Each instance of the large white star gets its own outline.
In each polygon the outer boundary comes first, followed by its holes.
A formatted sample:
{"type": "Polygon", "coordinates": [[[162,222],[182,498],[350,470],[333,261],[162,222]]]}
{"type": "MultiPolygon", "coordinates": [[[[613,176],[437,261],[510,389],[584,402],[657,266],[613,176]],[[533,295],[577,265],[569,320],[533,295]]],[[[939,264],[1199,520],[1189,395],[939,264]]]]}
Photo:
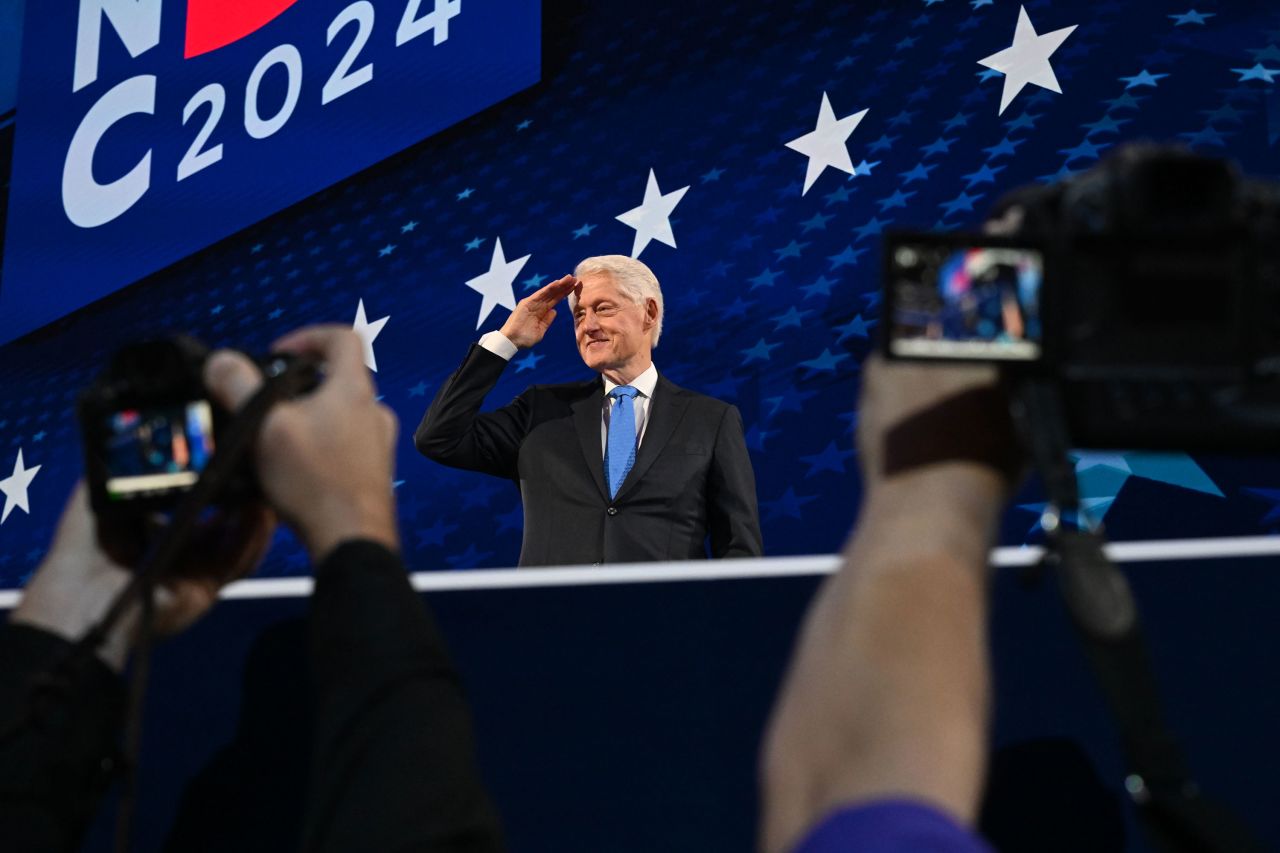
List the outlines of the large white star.
{"type": "Polygon", "coordinates": [[[485,273],[467,281],[466,286],[480,293],[483,297],[475,329],[479,329],[494,308],[499,305],[513,311],[516,306],[513,285],[516,277],[532,255],[527,255],[512,261],[507,261],[504,255],[500,238],[495,240],[495,246],[489,270],[485,273]]]}
{"type": "Polygon", "coordinates": [[[373,343],[389,319],[389,315],[371,323],[367,319],[362,298],[358,304],[353,330],[361,339],[363,346],[364,362],[370,370],[377,372],[376,359],[373,348],[373,343]]]}
{"type": "Polygon", "coordinates": [[[669,218],[674,209],[688,190],[688,186],[664,195],[660,191],[654,170],[650,169],[644,199],[641,205],[617,216],[616,219],[636,230],[631,257],[638,258],[641,253],[651,240],[657,240],[675,249],[676,244],[669,218]]]}
{"type": "Polygon", "coordinates": [[[1038,36],[1024,7],[1021,7],[1012,46],[978,61],[980,65],[1005,73],[1005,78],[999,112],[1001,114],[1018,93],[1029,83],[1034,84],[1058,93],[1062,92],[1048,59],[1075,29],[1075,25],[1038,36]]]}
{"type": "Polygon", "coordinates": [[[26,513],[30,513],[28,501],[28,488],[42,466],[38,465],[31,468],[25,468],[22,450],[19,449],[12,474],[7,478],[0,481],[0,491],[5,495],[5,501],[2,513],[0,517],[0,524],[6,520],[15,506],[26,513]]]}
{"type": "Polygon", "coordinates": [[[786,143],[787,147],[809,157],[802,194],[806,193],[828,165],[852,175],[855,171],[845,142],[869,110],[865,109],[837,120],[827,95],[824,91],[815,130],[786,143]]]}

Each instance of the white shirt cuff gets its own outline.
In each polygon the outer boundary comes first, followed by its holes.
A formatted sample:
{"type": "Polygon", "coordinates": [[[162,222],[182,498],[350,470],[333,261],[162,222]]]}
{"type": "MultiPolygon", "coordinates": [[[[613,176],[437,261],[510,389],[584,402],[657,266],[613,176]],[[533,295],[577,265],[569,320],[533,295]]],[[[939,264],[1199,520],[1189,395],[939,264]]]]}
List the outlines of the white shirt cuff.
{"type": "Polygon", "coordinates": [[[518,347],[499,331],[495,330],[487,333],[480,338],[478,342],[481,347],[509,362],[518,351],[518,347]]]}

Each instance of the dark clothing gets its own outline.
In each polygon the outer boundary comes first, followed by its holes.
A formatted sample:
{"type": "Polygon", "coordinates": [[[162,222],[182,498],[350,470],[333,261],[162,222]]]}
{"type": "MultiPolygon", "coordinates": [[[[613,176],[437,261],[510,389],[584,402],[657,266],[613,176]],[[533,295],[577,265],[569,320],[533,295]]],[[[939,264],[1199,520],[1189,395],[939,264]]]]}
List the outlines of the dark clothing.
{"type": "Polygon", "coordinates": [[[482,472],[519,483],[525,519],[520,566],[534,566],[706,558],[708,539],[713,557],[748,557],[762,554],[754,476],[738,411],[734,406],[682,388],[659,376],[635,462],[614,499],[609,498],[604,479],[601,423],[604,401],[602,380],[530,387],[507,406],[485,414],[478,410],[509,362],[475,344],[462,364],[440,389],[415,433],[415,446],[427,457],[452,467],[482,472]]]}
{"type": "MultiPolygon", "coordinates": [[[[496,851],[504,849],[498,822],[475,767],[471,726],[465,700],[433,618],[412,589],[399,558],[379,544],[351,540],[335,549],[318,568],[311,607],[310,642],[314,681],[315,753],[301,846],[307,851],[496,851]]],[[[0,836],[7,851],[73,851],[94,811],[105,780],[102,763],[114,756],[123,692],[120,680],[96,659],[82,661],[83,673],[52,698],[38,725],[24,728],[20,736],[0,744],[0,836]]],[[[8,725],[26,706],[31,680],[70,647],[64,640],[26,626],[9,626],[0,633],[0,726],[8,725]]]]}

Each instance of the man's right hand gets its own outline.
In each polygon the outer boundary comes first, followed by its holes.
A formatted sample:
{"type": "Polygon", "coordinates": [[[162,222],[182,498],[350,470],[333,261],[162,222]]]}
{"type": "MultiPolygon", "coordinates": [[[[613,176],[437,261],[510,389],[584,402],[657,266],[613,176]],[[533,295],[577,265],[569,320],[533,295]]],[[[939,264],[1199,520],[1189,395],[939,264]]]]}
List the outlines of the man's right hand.
{"type": "Polygon", "coordinates": [[[555,306],[579,285],[574,275],[568,275],[543,287],[529,296],[519,301],[500,332],[519,349],[527,349],[540,342],[556,315],[555,306]]]}

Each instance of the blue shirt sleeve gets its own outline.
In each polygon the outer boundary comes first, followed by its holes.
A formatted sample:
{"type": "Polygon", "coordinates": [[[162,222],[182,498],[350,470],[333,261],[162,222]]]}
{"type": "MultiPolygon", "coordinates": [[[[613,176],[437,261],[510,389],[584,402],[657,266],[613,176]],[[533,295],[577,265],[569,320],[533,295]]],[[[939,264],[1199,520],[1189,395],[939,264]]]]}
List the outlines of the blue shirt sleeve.
{"type": "Polygon", "coordinates": [[[844,807],[830,813],[805,836],[795,849],[795,853],[928,853],[993,853],[992,848],[979,837],[938,808],[912,800],[883,800],[844,807]]]}

